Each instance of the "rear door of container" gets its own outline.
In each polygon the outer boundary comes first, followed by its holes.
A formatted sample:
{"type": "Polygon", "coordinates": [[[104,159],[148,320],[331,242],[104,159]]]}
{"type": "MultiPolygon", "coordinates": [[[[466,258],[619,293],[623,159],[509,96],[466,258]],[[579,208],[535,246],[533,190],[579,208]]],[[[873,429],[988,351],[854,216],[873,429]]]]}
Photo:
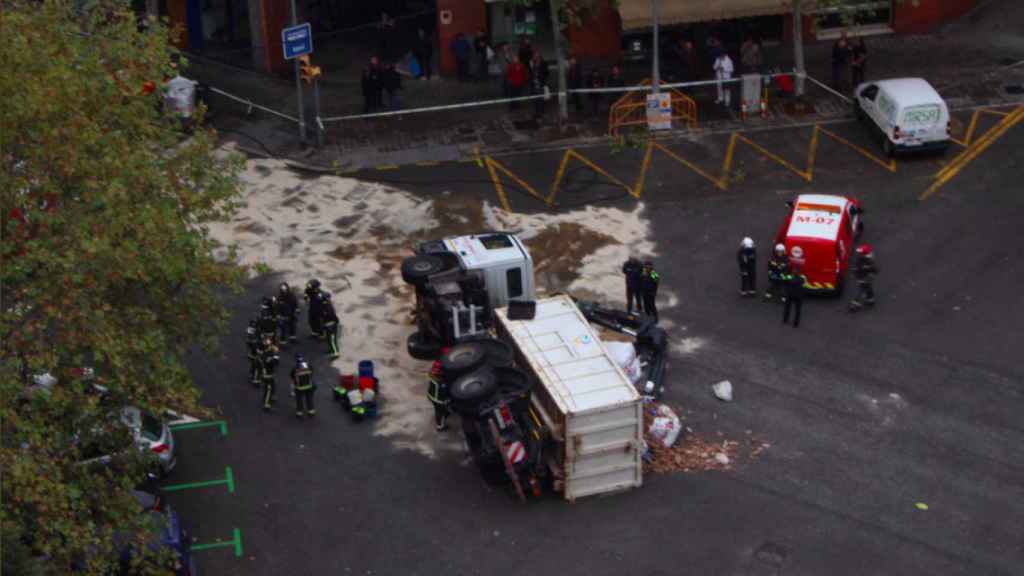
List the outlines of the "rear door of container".
{"type": "Polygon", "coordinates": [[[642,486],[642,405],[639,401],[582,413],[572,414],[567,418],[564,497],[569,500],[595,494],[614,492],[642,486]]]}

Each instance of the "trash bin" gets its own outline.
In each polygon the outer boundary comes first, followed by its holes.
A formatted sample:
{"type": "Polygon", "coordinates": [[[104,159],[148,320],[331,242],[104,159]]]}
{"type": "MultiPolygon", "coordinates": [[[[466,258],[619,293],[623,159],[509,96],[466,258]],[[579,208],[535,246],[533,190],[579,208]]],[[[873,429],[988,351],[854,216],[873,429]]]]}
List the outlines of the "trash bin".
{"type": "Polygon", "coordinates": [[[358,374],[360,378],[374,378],[374,365],[373,361],[367,360],[363,360],[358,363],[358,374]]]}

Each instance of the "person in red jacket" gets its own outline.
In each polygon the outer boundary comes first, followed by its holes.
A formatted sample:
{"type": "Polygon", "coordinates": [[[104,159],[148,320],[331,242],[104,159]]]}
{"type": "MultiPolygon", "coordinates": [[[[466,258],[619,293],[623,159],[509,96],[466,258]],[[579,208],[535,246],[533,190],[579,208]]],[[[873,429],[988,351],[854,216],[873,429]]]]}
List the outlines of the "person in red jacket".
{"type": "MultiPolygon", "coordinates": [[[[514,55],[506,73],[511,98],[521,97],[528,82],[528,72],[526,67],[517,55],[514,55]]],[[[515,109],[519,106],[517,100],[510,102],[510,109],[515,109]]]]}

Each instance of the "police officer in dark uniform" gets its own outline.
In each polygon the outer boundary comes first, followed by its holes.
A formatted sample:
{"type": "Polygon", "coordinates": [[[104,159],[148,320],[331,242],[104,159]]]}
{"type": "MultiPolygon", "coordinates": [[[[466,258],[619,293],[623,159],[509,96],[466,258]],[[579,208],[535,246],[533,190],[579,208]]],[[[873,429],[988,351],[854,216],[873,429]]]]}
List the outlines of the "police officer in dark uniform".
{"type": "Polygon", "coordinates": [[[247,357],[250,363],[249,378],[250,383],[254,386],[260,385],[260,355],[259,357],[260,341],[257,319],[250,320],[246,330],[246,335],[247,357]]]}
{"type": "Polygon", "coordinates": [[[270,336],[263,339],[260,351],[261,377],[263,388],[263,407],[264,411],[269,411],[272,407],[276,391],[275,388],[275,373],[279,360],[278,349],[270,336]]]}
{"type": "Polygon", "coordinates": [[[850,311],[858,311],[865,306],[872,306],[876,303],[873,287],[874,280],[879,271],[872,247],[864,243],[856,249],[857,257],[854,266],[853,273],[858,283],[859,293],[849,304],[850,311]]]}
{"type": "Polygon", "coordinates": [[[643,263],[641,288],[643,300],[643,311],[657,323],[658,321],[658,313],[656,305],[656,296],[660,281],[660,275],[653,269],[653,262],[649,261],[643,263]]]}
{"type": "Polygon", "coordinates": [[[318,338],[322,338],[321,321],[321,294],[320,281],[314,278],[308,281],[304,293],[304,297],[308,304],[308,321],[312,336],[318,338]]]}
{"type": "Polygon", "coordinates": [[[806,277],[800,271],[800,266],[792,263],[791,268],[784,276],[786,295],[783,317],[783,324],[788,323],[791,308],[794,308],[794,317],[793,324],[794,328],[799,327],[806,277]]]}
{"type": "Polygon", "coordinates": [[[768,264],[768,274],[769,286],[764,293],[763,297],[763,301],[768,301],[777,296],[784,302],[785,300],[784,292],[785,288],[784,281],[784,276],[789,272],[789,259],[784,245],[780,243],[775,246],[773,254],[768,264]]]}
{"type": "Polygon", "coordinates": [[[296,296],[287,283],[281,283],[276,300],[277,309],[276,312],[280,325],[281,343],[296,341],[296,327],[299,304],[296,296]]]}
{"type": "Polygon", "coordinates": [[[627,308],[627,313],[632,313],[632,309],[635,301],[636,306],[639,313],[644,313],[643,301],[641,295],[643,268],[641,262],[634,257],[630,257],[622,266],[622,272],[625,277],[627,308]]]}
{"type": "Polygon", "coordinates": [[[739,292],[741,296],[752,296],[756,295],[756,281],[757,257],[754,242],[751,238],[745,237],[741,242],[740,248],[737,253],[737,257],[741,278],[741,287],[739,292]]]}
{"type": "Polygon", "coordinates": [[[296,354],[295,359],[296,363],[290,374],[291,383],[295,393],[296,401],[296,416],[300,418],[304,417],[308,412],[309,416],[315,416],[314,397],[315,386],[314,382],[313,371],[307,362],[301,354],[296,354]]]}
{"type": "Polygon", "coordinates": [[[339,329],[339,319],[331,300],[331,293],[322,290],[320,300],[320,323],[322,334],[328,344],[328,357],[335,358],[339,356],[339,350],[337,341],[339,329]]]}
{"type": "Polygon", "coordinates": [[[448,429],[447,420],[450,414],[450,398],[447,383],[443,377],[440,360],[434,362],[432,367],[428,375],[428,386],[427,395],[434,408],[435,420],[435,429],[439,432],[448,429]]]}

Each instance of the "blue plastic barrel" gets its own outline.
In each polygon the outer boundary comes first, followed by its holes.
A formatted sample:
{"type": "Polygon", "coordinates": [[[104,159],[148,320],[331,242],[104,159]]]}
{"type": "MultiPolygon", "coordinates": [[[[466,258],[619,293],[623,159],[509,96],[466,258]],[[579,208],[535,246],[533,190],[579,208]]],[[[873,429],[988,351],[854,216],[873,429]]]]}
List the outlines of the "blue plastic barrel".
{"type": "Polygon", "coordinates": [[[374,365],[373,361],[367,360],[363,360],[358,363],[358,372],[360,377],[374,378],[374,365]]]}

